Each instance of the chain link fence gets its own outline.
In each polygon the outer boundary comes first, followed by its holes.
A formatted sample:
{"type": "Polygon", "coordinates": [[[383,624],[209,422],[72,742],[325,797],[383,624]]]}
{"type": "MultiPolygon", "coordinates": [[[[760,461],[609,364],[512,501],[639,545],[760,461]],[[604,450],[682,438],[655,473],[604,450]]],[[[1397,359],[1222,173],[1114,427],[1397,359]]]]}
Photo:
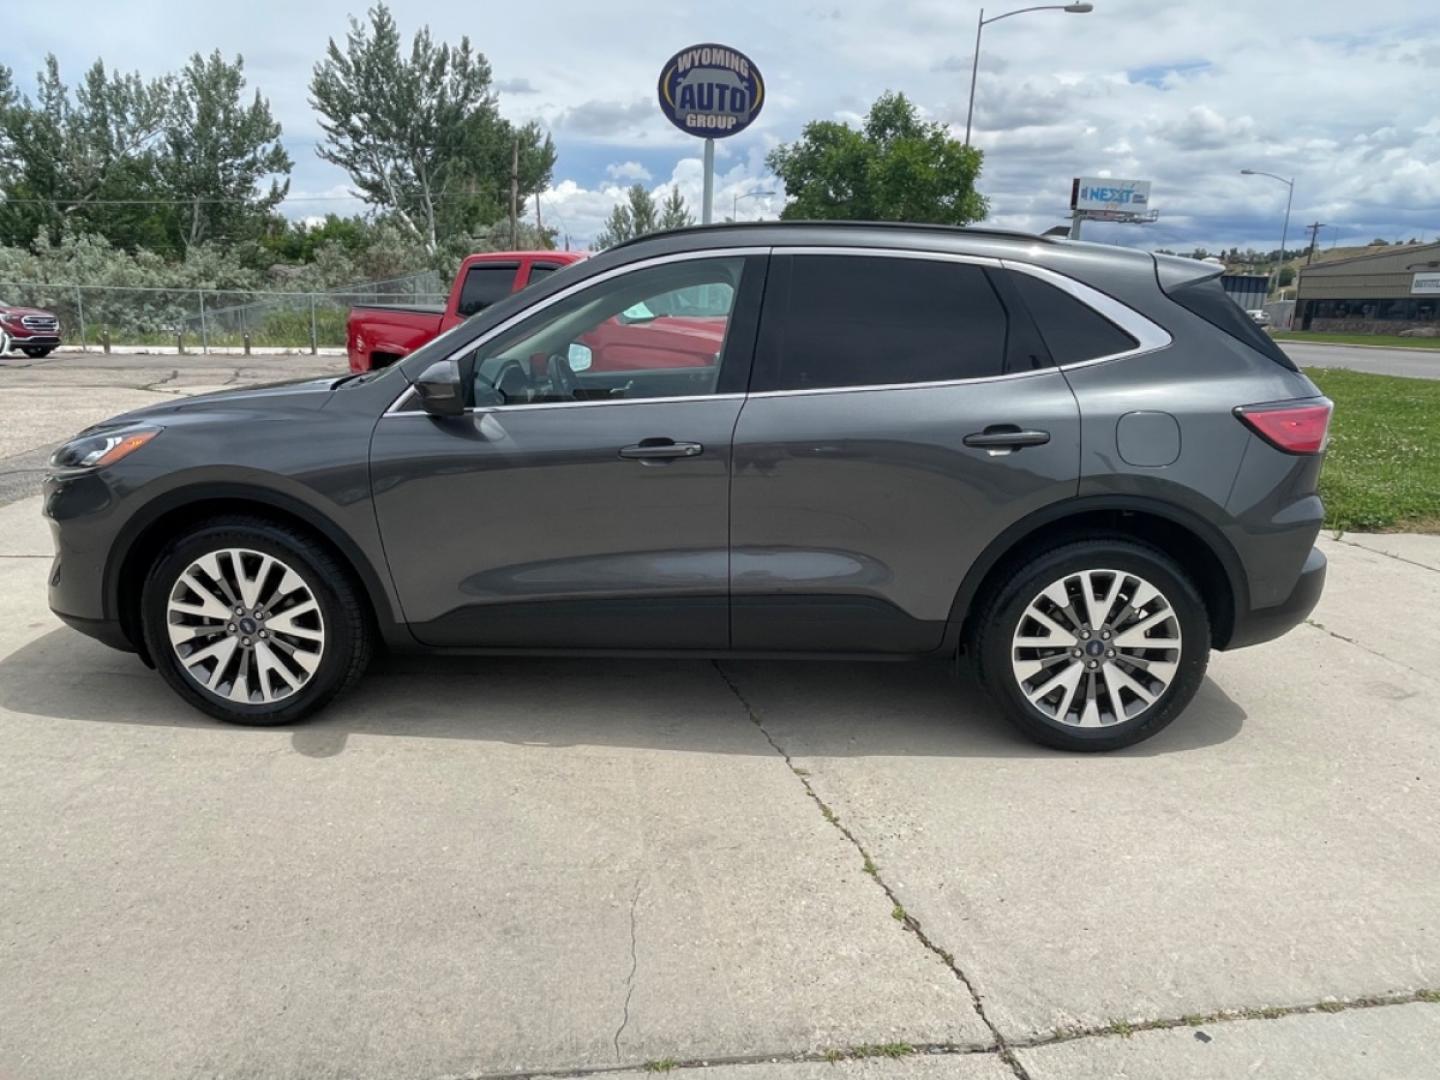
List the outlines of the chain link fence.
{"type": "Polygon", "coordinates": [[[168,287],[66,285],[26,282],[0,283],[0,303],[45,309],[59,317],[63,343],[122,351],[128,347],[175,347],[189,351],[252,346],[310,350],[345,347],[345,319],[351,306],[382,303],[443,304],[449,297],[438,271],[424,271],[412,275],[318,291],[263,291],[168,287]]]}

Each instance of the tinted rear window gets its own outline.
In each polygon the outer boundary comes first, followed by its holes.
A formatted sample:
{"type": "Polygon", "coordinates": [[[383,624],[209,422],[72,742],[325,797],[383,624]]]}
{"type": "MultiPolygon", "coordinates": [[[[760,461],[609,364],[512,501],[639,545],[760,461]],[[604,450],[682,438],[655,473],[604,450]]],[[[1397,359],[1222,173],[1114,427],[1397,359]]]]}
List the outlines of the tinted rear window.
{"type": "Polygon", "coordinates": [[[1271,337],[1258,327],[1244,310],[1239,307],[1222,288],[1218,279],[1214,277],[1182,286],[1168,293],[1170,298],[1219,329],[1292,371],[1299,369],[1271,337]]]}
{"type": "Polygon", "coordinates": [[[1021,298],[1038,328],[1055,363],[1063,365],[1126,352],[1137,347],[1138,341],[1084,303],[1062,290],[1024,272],[1012,272],[1010,276],[1021,298]]]}
{"type": "Polygon", "coordinates": [[[513,291],[515,277],[518,267],[518,263],[502,264],[492,264],[474,265],[467,271],[457,306],[459,315],[468,317],[503,299],[513,291]]]}
{"type": "Polygon", "coordinates": [[[762,344],[752,388],[759,391],[825,388],[958,380],[1002,374],[1005,366],[1008,316],[983,270],[976,266],[936,260],[842,255],[795,255],[782,264],[771,270],[777,286],[767,295],[765,319],[770,323],[762,344]]]}

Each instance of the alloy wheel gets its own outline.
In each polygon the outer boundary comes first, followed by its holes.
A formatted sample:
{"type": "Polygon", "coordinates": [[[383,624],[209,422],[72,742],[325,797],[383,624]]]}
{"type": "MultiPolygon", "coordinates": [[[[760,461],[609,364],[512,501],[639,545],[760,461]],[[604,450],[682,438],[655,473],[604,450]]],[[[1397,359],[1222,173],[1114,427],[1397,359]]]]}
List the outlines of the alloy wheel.
{"type": "Polygon", "coordinates": [[[1134,572],[1098,568],[1067,574],[1042,590],[1025,609],[1014,634],[1011,654],[1012,670],[1024,697],[1049,719],[1072,727],[1097,728],[1132,720],[1148,710],[1166,693],[1178,670],[1182,648],[1180,622],[1170,602],[1158,588],[1134,572]]]}
{"type": "Polygon", "coordinates": [[[299,573],[276,556],[243,548],[226,548],[207,553],[190,564],[177,578],[167,600],[167,629],[173,651],[190,678],[209,694],[237,704],[266,705],[294,695],[312,679],[320,664],[326,641],[324,620],[315,594],[299,573]]]}

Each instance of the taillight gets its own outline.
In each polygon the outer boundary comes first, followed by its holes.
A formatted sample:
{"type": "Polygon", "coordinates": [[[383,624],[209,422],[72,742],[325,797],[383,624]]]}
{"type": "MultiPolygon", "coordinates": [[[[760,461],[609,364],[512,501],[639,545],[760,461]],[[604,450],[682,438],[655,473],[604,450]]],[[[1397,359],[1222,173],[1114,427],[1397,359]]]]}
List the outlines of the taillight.
{"type": "Polygon", "coordinates": [[[1281,451],[1298,455],[1319,453],[1325,448],[1328,436],[1328,427],[1333,408],[1333,402],[1324,399],[1301,404],[1281,404],[1246,406],[1236,409],[1236,416],[1259,436],[1281,451]]]}

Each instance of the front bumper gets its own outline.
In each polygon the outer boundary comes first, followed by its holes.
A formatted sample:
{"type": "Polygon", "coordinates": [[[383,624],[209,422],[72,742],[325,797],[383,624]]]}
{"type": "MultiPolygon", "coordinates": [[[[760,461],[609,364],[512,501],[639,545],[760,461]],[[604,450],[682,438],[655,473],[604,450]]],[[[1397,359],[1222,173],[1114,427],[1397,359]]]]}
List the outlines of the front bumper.
{"type": "Polygon", "coordinates": [[[1277,605],[1238,613],[1233,632],[1224,648],[1234,649],[1262,643],[1279,637],[1306,619],[1316,606],[1323,590],[1327,569],[1327,558],[1318,548],[1311,548],[1290,595],[1277,605]]]}

